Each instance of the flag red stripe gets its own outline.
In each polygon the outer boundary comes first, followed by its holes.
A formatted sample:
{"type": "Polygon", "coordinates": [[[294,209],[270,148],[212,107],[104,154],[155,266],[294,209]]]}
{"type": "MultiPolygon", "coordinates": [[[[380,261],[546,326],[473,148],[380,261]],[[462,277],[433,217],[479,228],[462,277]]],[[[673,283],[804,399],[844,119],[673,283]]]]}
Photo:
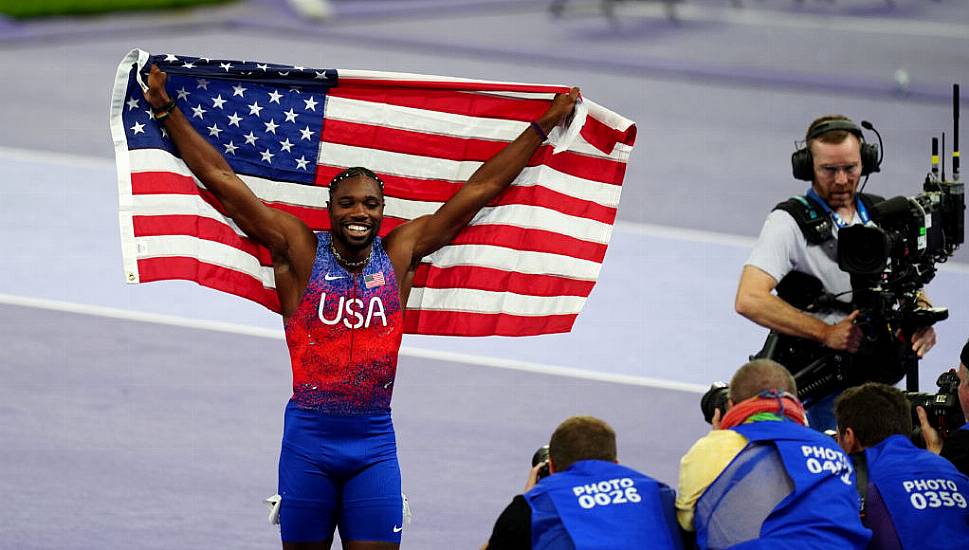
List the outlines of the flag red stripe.
{"type": "Polygon", "coordinates": [[[565,86],[551,86],[540,84],[514,84],[506,82],[472,82],[425,80],[399,80],[386,78],[376,79],[337,75],[338,84],[327,93],[331,94],[335,91],[353,87],[365,87],[416,88],[420,89],[425,93],[429,93],[434,90],[459,90],[473,92],[517,92],[555,94],[564,94],[569,92],[569,88],[565,86]]]}
{"type": "Polygon", "coordinates": [[[338,87],[330,90],[330,96],[369,102],[377,104],[386,104],[466,116],[513,120],[528,122],[536,119],[543,115],[551,103],[547,100],[528,100],[501,97],[487,94],[477,94],[448,90],[436,90],[378,87],[338,87]]]}
{"type": "MultiPolygon", "coordinates": [[[[470,160],[484,162],[499,152],[508,142],[443,135],[328,119],[325,123],[321,140],[328,143],[333,143],[412,155],[432,157],[458,161],[470,160]]],[[[528,162],[528,166],[546,165],[556,170],[573,176],[609,184],[622,185],[626,163],[604,158],[599,158],[567,151],[552,155],[553,147],[546,145],[538,149],[528,162]]]]}
{"type": "Polygon", "coordinates": [[[156,172],[135,172],[131,174],[132,195],[165,194],[198,194],[200,189],[193,178],[181,174],[164,171],[156,172]]]}
{"type": "Polygon", "coordinates": [[[497,335],[502,336],[530,336],[534,335],[569,332],[577,316],[573,314],[541,316],[520,316],[503,313],[490,314],[431,310],[407,310],[404,317],[405,331],[411,333],[434,335],[485,336],[497,335]]]}
{"type": "Polygon", "coordinates": [[[630,147],[634,145],[637,132],[635,125],[631,125],[625,130],[619,130],[611,127],[590,116],[586,120],[585,124],[580,131],[580,134],[587,142],[606,154],[612,154],[614,148],[617,143],[622,143],[630,147]]]}
{"type": "Polygon", "coordinates": [[[491,204],[496,206],[513,204],[538,206],[573,216],[580,217],[611,225],[615,220],[618,209],[585,200],[576,198],[541,186],[534,186],[510,187],[503,192],[491,204]]]}
{"type": "Polygon", "coordinates": [[[176,235],[186,235],[221,243],[243,251],[257,258],[261,266],[272,266],[271,255],[267,249],[247,238],[240,236],[229,226],[222,222],[209,218],[191,215],[177,215],[147,216],[133,215],[134,235],[138,237],[176,235]]]}
{"type": "Polygon", "coordinates": [[[535,296],[574,296],[587,297],[594,286],[594,281],[583,281],[556,276],[546,275],[526,274],[484,267],[468,266],[457,266],[446,268],[440,268],[428,263],[423,263],[417,268],[413,281],[414,287],[424,287],[441,289],[452,288],[465,288],[497,292],[511,292],[517,294],[535,296]]]}
{"type": "Polygon", "coordinates": [[[278,297],[274,289],[268,289],[262,286],[261,282],[252,276],[224,267],[206,263],[194,258],[184,257],[139,258],[138,265],[140,282],[177,279],[197,282],[201,285],[249,299],[261,304],[273,311],[280,312],[278,297]]]}

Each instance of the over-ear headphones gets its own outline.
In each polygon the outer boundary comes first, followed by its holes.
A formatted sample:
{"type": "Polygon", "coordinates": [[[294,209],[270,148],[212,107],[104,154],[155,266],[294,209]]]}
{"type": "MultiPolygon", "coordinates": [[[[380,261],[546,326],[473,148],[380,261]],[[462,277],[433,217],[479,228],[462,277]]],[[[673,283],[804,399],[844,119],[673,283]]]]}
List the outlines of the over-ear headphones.
{"type": "Polygon", "coordinates": [[[810,141],[826,133],[834,131],[846,131],[856,136],[861,142],[861,148],[860,152],[862,168],[861,176],[867,176],[873,172],[877,172],[879,168],[879,150],[877,145],[867,143],[864,138],[862,129],[852,121],[847,119],[836,119],[822,122],[818,124],[810,131],[805,140],[805,145],[793,153],[791,158],[793,177],[800,180],[812,181],[814,177],[813,158],[809,146],[810,141]]]}

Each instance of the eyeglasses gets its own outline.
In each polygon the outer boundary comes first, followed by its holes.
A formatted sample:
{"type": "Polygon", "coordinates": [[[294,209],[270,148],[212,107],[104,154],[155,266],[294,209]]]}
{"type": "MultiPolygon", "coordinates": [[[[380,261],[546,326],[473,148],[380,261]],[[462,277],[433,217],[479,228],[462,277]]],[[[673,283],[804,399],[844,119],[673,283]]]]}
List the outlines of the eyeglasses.
{"type": "Polygon", "coordinates": [[[843,171],[847,177],[854,176],[859,171],[860,165],[856,163],[846,165],[822,166],[820,168],[821,173],[825,176],[831,178],[837,177],[838,174],[843,171]]]}

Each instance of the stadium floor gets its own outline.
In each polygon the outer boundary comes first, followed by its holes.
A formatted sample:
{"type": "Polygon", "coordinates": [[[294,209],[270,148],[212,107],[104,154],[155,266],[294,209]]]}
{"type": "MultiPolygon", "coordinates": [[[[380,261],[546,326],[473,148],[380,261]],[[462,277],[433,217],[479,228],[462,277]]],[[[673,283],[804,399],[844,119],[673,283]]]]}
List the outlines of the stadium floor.
{"type": "MultiPolygon", "coordinates": [[[[886,138],[886,166],[868,188],[885,195],[915,194],[926,170],[930,134],[951,130],[947,90],[953,81],[969,85],[969,4],[952,0],[830,1],[747,0],[738,10],[719,0],[690,0],[680,5],[680,21],[670,22],[659,6],[627,1],[614,25],[577,0],[561,19],[549,17],[545,2],[526,0],[335,0],[336,18],[320,25],[295,19],[280,0],[254,0],[221,7],[176,12],[0,23],[0,108],[6,129],[0,137],[0,378],[0,548],[261,548],[278,546],[278,532],[267,524],[261,499],[274,491],[283,406],[289,393],[288,359],[273,315],[214,292],[177,282],[128,287],[122,281],[107,103],[117,62],[130,49],[299,63],[309,66],[380,69],[493,79],[579,84],[588,96],[639,123],[639,141],[630,161],[617,230],[597,287],[571,335],[523,339],[406,338],[394,403],[405,489],[415,510],[414,524],[405,532],[405,548],[477,548],[501,509],[524,482],[530,455],[569,414],[595,414],[614,424],[620,437],[620,460],[669,482],[675,481],[678,456],[706,430],[697,408],[698,389],[713,379],[727,377],[764,334],[732,312],[732,294],[745,253],[771,204],[802,189],[788,176],[792,143],[815,115],[835,111],[872,120],[886,138]],[[901,68],[911,77],[907,90],[899,90],[894,75],[901,68]]],[[[966,263],[952,263],[929,285],[929,294],[953,313],[939,328],[940,342],[923,367],[922,388],[930,389],[936,373],[953,364],[969,326],[966,263]]]]}
{"type": "MultiPolygon", "coordinates": [[[[0,539],[4,548],[262,548],[276,546],[279,532],[267,523],[261,499],[274,493],[283,407],[290,393],[287,354],[282,340],[2,304],[0,312],[3,334],[0,359],[3,399],[0,406],[0,485],[4,490],[0,539]]],[[[404,531],[407,548],[474,548],[484,542],[497,515],[524,483],[533,451],[544,442],[559,421],[573,414],[590,414],[608,420],[620,435],[620,460],[675,485],[678,458],[704,428],[695,393],[597,381],[402,356],[399,367],[393,408],[405,490],[414,511],[414,522],[404,531]]]]}

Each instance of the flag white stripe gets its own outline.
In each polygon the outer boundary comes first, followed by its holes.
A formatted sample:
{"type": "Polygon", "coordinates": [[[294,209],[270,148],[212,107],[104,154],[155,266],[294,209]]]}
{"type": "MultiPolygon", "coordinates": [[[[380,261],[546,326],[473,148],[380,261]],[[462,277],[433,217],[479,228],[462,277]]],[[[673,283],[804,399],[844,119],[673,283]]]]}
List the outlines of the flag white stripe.
{"type": "Polygon", "coordinates": [[[521,295],[509,292],[499,292],[460,288],[441,289],[418,287],[412,290],[407,305],[410,309],[456,311],[473,313],[492,314],[501,313],[524,316],[540,316],[578,314],[585,302],[585,298],[573,296],[557,296],[553,297],[521,295]]]}
{"type": "MultiPolygon", "coordinates": [[[[332,119],[355,123],[379,126],[461,138],[471,138],[505,142],[510,142],[516,138],[529,126],[528,122],[496,118],[478,117],[354,99],[329,96],[326,105],[326,119],[332,119]]],[[[623,163],[629,154],[618,149],[610,155],[604,153],[590,144],[580,135],[570,147],[569,151],[623,163]]]]}
{"type": "Polygon", "coordinates": [[[494,207],[483,208],[472,220],[468,225],[506,225],[529,229],[540,229],[565,235],[586,241],[607,244],[611,236],[612,229],[611,225],[588,219],[569,215],[550,209],[536,206],[512,204],[494,207]]]}
{"type": "MultiPolygon", "coordinates": [[[[466,181],[484,163],[477,161],[461,161],[378,150],[361,147],[323,142],[320,147],[319,164],[342,166],[365,166],[380,173],[420,179],[442,179],[461,182],[466,181]]],[[[617,207],[621,190],[620,186],[597,182],[562,173],[546,165],[524,168],[514,181],[513,186],[525,181],[529,185],[539,185],[582,200],[589,200],[606,206],[617,207]]]]}
{"type": "Polygon", "coordinates": [[[167,194],[156,194],[152,195],[133,195],[134,210],[137,216],[193,215],[210,219],[220,222],[230,227],[240,236],[246,236],[232,219],[223,215],[197,195],[167,194]]]}
{"type": "Polygon", "coordinates": [[[448,245],[423,259],[439,268],[462,266],[484,267],[525,274],[562,276],[578,280],[595,280],[599,274],[602,265],[597,262],[551,253],[517,250],[499,246],[462,244],[464,245],[448,245]]]}
{"type": "Polygon", "coordinates": [[[617,208],[619,203],[622,187],[615,185],[602,183],[565,174],[547,166],[537,166],[533,167],[526,167],[512,184],[521,187],[539,186],[574,198],[599,204],[606,207],[617,208]]]}
{"type": "Polygon", "coordinates": [[[177,235],[160,236],[136,237],[135,241],[138,257],[142,259],[165,257],[191,257],[207,263],[216,265],[244,273],[257,279],[265,288],[275,288],[273,268],[260,266],[258,258],[232,246],[191,236],[177,235]]]}
{"type": "Polygon", "coordinates": [[[460,161],[386,151],[340,144],[322,142],[318,159],[319,164],[342,166],[365,166],[377,172],[406,177],[413,177],[423,179],[443,179],[453,181],[466,181],[484,163],[479,161],[460,161]]]}

